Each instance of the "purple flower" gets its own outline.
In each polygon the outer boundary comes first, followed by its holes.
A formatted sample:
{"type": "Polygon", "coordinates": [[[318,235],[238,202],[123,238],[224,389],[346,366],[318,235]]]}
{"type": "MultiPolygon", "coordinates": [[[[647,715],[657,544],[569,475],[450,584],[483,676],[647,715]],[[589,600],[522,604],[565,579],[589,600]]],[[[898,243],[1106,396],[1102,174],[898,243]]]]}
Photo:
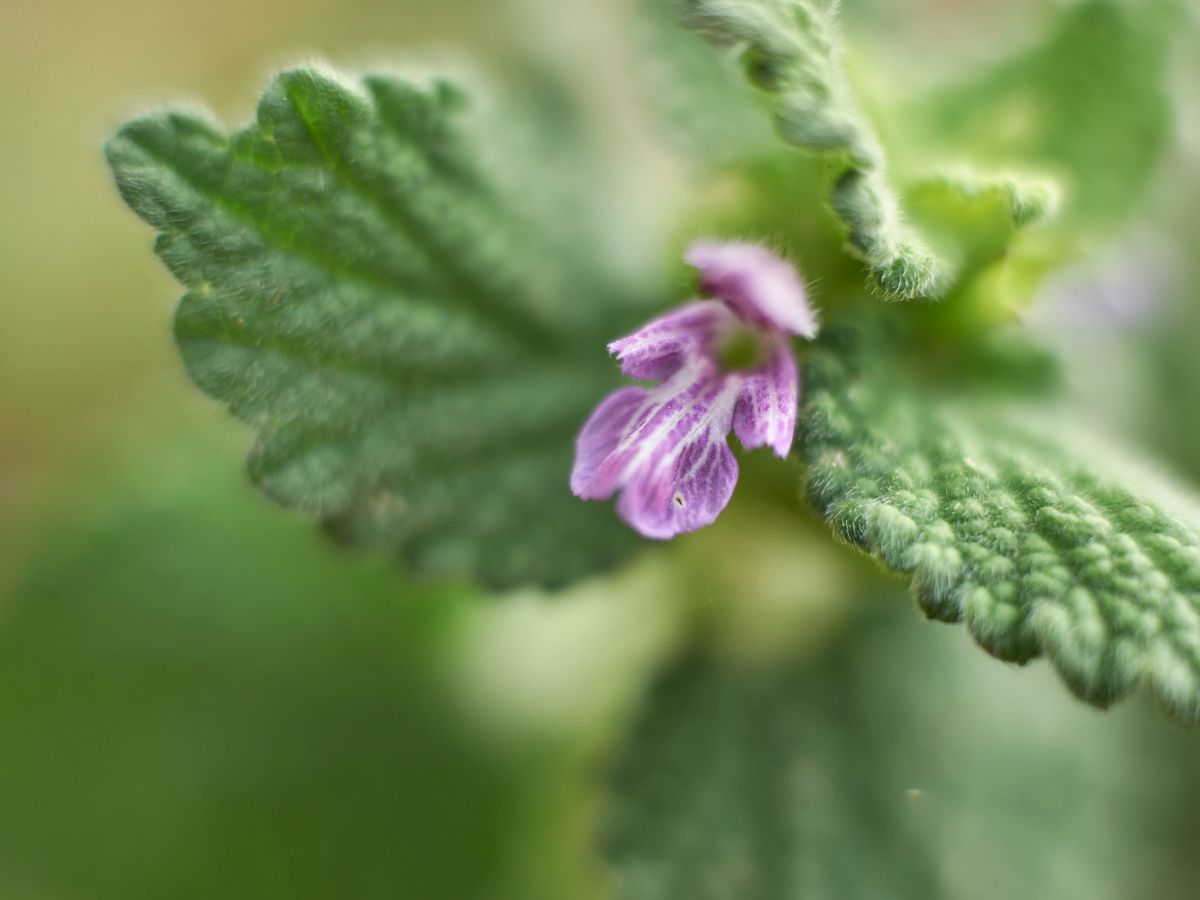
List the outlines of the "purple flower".
{"type": "Polygon", "coordinates": [[[607,346],[627,376],[656,384],[621,388],[608,396],[593,412],[578,436],[570,488],[579,498],[602,501],[621,491],[616,508],[623,519],[645,537],[664,539],[711,524],[731,498],[739,468],[726,438],[732,429],[746,449],[769,446],[778,457],[785,457],[791,448],[798,404],[799,375],[790,344],[790,334],[814,338],[818,327],[802,281],[791,265],[763,247],[745,243],[698,242],[688,250],[685,260],[699,271],[701,291],[718,299],[693,301],[648,323],[640,330],[607,346]]]}

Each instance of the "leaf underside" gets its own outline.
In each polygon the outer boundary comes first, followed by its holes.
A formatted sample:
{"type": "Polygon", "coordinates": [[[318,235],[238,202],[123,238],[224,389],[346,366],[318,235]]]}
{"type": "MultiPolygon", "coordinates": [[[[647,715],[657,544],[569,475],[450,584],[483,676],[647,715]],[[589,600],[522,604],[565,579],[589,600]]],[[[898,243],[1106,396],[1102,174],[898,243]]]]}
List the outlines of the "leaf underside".
{"type": "Polygon", "coordinates": [[[571,252],[519,212],[481,175],[451,118],[462,97],[445,83],[422,89],[395,78],[371,77],[354,86],[312,69],[280,73],[263,95],[254,124],[230,136],[203,117],[174,111],[151,115],[125,125],[105,147],[120,190],[134,211],[160,232],[154,249],[187,290],[176,312],[175,335],[188,372],[198,386],[258,432],[248,464],[252,478],[272,499],[320,518],[331,532],[352,544],[392,551],[419,571],[472,574],[493,587],[527,582],[558,583],[607,565],[631,543],[609,509],[576,501],[567,488],[574,434],[613,376],[602,343],[628,321],[634,304],[594,277],[595,266],[574,268],[571,252]]]}
{"type": "Polygon", "coordinates": [[[827,716],[821,701],[843,697],[846,685],[836,685],[819,670],[797,664],[781,670],[748,668],[691,656],[668,668],[652,687],[608,783],[609,803],[604,825],[604,852],[619,874],[617,896],[623,900],[686,898],[693,900],[771,900],[800,896],[857,897],[940,897],[931,861],[923,856],[915,834],[888,834],[886,840],[875,839],[896,817],[892,800],[864,771],[855,750],[866,735],[849,735],[845,717],[827,716]],[[845,866],[851,846],[865,852],[851,869],[845,866]]]}
{"type": "Polygon", "coordinates": [[[600,842],[621,900],[795,900],[800,897],[845,900],[1010,900],[1015,897],[1080,900],[1196,895],[1196,867],[1163,865],[1164,858],[1189,859],[1188,843],[1196,827],[1195,733],[1185,733],[1134,708],[1123,711],[1125,728],[1082,708],[1037,677],[1018,677],[919,623],[873,588],[849,603],[851,618],[819,647],[781,660],[715,658],[694,648],[651,684],[609,771],[600,842]]]}
{"type": "MultiPolygon", "coordinates": [[[[1060,420],[1036,430],[1027,410],[985,413],[987,401],[977,396],[971,407],[905,383],[882,356],[864,351],[870,343],[852,334],[830,332],[806,366],[806,395],[801,424],[809,499],[840,536],[898,572],[912,574],[912,590],[922,610],[933,619],[965,623],[973,638],[998,658],[1021,663],[1044,653],[1079,698],[1103,707],[1142,685],[1174,715],[1187,721],[1200,717],[1200,541],[1194,528],[1088,463],[1097,460],[1100,448],[1079,449],[1070,424],[1060,420]]],[[[1138,486],[1151,487],[1147,476],[1137,475],[1138,486]]],[[[1162,493],[1177,497],[1183,492],[1169,487],[1162,493]]]]}

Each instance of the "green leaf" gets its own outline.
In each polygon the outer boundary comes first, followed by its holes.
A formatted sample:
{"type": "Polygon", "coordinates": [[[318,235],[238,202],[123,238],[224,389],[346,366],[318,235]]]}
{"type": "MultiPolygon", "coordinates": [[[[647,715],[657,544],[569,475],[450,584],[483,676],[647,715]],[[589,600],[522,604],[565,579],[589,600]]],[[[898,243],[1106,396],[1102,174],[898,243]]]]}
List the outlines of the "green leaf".
{"type": "Polygon", "coordinates": [[[106,152],[122,194],[134,211],[161,232],[155,250],[186,288],[174,325],[179,348],[193,381],[259,433],[248,465],[253,480],[278,502],[318,517],[342,540],[395,553],[420,571],[471,573],[489,584],[558,583],[609,564],[631,541],[610,510],[573,499],[567,487],[574,434],[614,376],[602,347],[625,325],[635,304],[600,275],[588,247],[562,246],[532,217],[525,217],[481,174],[453,119],[463,96],[443,82],[424,90],[395,78],[369,77],[356,86],[312,69],[279,74],[261,98],[256,123],[230,136],[201,116],[167,111],[128,123],[110,140],[106,152]]]}
{"type": "Polygon", "coordinates": [[[1067,6],[1044,42],[950,85],[905,109],[904,128],[913,132],[913,152],[933,153],[946,157],[957,154],[983,166],[1018,167],[1048,173],[1066,188],[1062,220],[1064,228],[1115,224],[1132,209],[1169,139],[1171,117],[1166,75],[1170,38],[1178,18],[1174,0],[1087,0],[1067,6]]]}
{"type": "Polygon", "coordinates": [[[960,284],[967,283],[983,268],[1003,259],[1022,230],[1041,222],[1055,213],[1060,202],[1057,183],[1045,179],[1011,173],[985,175],[970,169],[948,169],[922,178],[906,188],[905,207],[911,219],[957,275],[960,284]]]}
{"type": "Polygon", "coordinates": [[[733,58],[714,52],[700,37],[678,26],[689,0],[639,0],[636,23],[639,46],[640,81],[644,84],[645,101],[662,125],[668,139],[692,161],[708,167],[718,167],[771,151],[778,145],[754,88],[743,78],[733,58]]]}
{"type": "Polygon", "coordinates": [[[689,0],[687,20],[696,30],[719,43],[741,45],[749,76],[773,98],[779,134],[791,144],[821,154],[832,161],[836,172],[829,202],[846,231],[849,250],[867,263],[870,285],[886,299],[942,298],[1003,255],[1018,233],[1048,216],[1056,208],[1056,189],[1045,180],[1012,173],[1011,167],[996,175],[961,167],[921,176],[900,195],[891,185],[884,149],[866,116],[857,108],[843,68],[834,19],[837,4],[784,0],[689,0]]]}
{"type": "Polygon", "coordinates": [[[975,295],[971,303],[1003,318],[1030,295],[1041,274],[1074,249],[1085,231],[1118,224],[1131,208],[1152,174],[1170,135],[1170,108],[1165,90],[1169,40],[1180,17],[1174,0],[1090,0],[1069,6],[1044,42],[984,70],[965,74],[937,92],[876,104],[884,136],[882,140],[855,100],[844,70],[835,20],[837,4],[823,0],[688,0],[688,24],[715,42],[741,47],[748,74],[772,100],[779,134],[791,144],[823,155],[835,173],[830,202],[847,235],[850,252],[866,261],[870,283],[885,299],[937,298],[959,302],[965,292],[975,295]],[[1059,226],[1023,233],[1057,210],[1063,197],[1059,226]]]}
{"type": "Polygon", "coordinates": [[[686,21],[695,30],[717,44],[741,46],[748,76],[773,97],[777,130],[785,141],[804,149],[830,156],[837,162],[840,172],[833,187],[832,206],[847,233],[849,248],[866,262],[870,284],[887,299],[907,299],[935,295],[945,290],[951,276],[918,235],[901,221],[899,200],[887,177],[885,154],[870,123],[856,106],[843,68],[834,19],[837,3],[800,0],[687,0],[686,21]]]}
{"type": "Polygon", "coordinates": [[[253,897],[472,900],[560,900],[574,895],[576,847],[563,837],[562,821],[579,803],[570,751],[529,737],[499,753],[467,713],[459,689],[446,683],[445,659],[481,599],[456,585],[412,585],[379,563],[349,564],[305,527],[260,503],[221,458],[230,442],[141,402],[134,417],[105,424],[123,433],[169,434],[168,441],[125,439],[80,453],[57,471],[62,502],[22,532],[30,548],[20,559],[8,554],[0,632],[0,733],[0,897],[176,898],[253,897]]]}
{"type": "Polygon", "coordinates": [[[1131,708],[1100,718],[1051,689],[1037,673],[1028,678],[991,664],[947,633],[922,627],[881,596],[868,596],[838,636],[807,658],[770,662],[691,655],[668,668],[648,692],[612,769],[602,841],[623,900],[791,900],[795,898],[934,900],[938,898],[1091,900],[1139,895],[1189,897],[1196,889],[1196,867],[1173,867],[1164,861],[1185,850],[1195,814],[1194,757],[1197,737],[1131,708]]]}
{"type": "Polygon", "coordinates": [[[836,852],[838,839],[857,840],[873,818],[883,819],[887,811],[854,782],[858,759],[829,752],[841,735],[810,717],[804,698],[813,696],[802,666],[784,670],[739,668],[693,657],[666,671],[651,691],[609,785],[612,799],[604,849],[620,873],[620,900],[656,900],[673,896],[704,900],[753,900],[818,895],[812,891],[827,878],[828,896],[934,896],[931,866],[903,845],[870,849],[884,852],[850,877],[835,861],[822,859],[823,852],[836,852]],[[872,874],[889,873],[886,881],[872,885],[872,874]]]}
{"type": "Polygon", "coordinates": [[[1173,0],[1134,3],[1123,0],[1088,0],[1065,6],[1041,40],[993,64],[952,77],[938,90],[879,104],[892,160],[905,177],[904,210],[937,254],[960,274],[946,304],[970,307],[989,320],[1009,320],[1034,298],[1043,275],[1079,253],[1089,239],[1117,229],[1133,210],[1170,140],[1167,63],[1178,10],[1173,0]],[[1009,216],[988,205],[988,195],[1009,194],[1009,216]],[[1039,228],[1027,228],[1026,216],[1042,219],[1052,210],[1055,216],[1039,228]]]}
{"type": "Polygon", "coordinates": [[[900,366],[861,335],[831,332],[808,362],[801,429],[810,500],[839,536],[880,559],[890,569],[912,575],[913,594],[928,617],[946,621],[964,621],[975,640],[1000,659],[1023,662],[1044,653],[1079,697],[1102,707],[1143,685],[1175,716],[1191,721],[1200,716],[1200,544],[1193,512],[1181,506],[1182,488],[1166,485],[1157,490],[1146,472],[1123,473],[1102,443],[1084,440],[1075,424],[1050,410],[1003,405],[979,382],[959,394],[929,386],[953,384],[956,379],[930,356],[900,366]]]}

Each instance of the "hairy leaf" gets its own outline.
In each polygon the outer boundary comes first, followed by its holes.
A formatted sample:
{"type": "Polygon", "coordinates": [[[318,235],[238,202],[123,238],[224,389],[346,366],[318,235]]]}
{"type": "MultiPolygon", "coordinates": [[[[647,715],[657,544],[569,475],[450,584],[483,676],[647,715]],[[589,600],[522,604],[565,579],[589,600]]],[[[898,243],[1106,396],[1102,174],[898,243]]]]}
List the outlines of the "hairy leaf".
{"type": "Polygon", "coordinates": [[[810,500],[840,536],[878,558],[889,568],[912,575],[913,593],[930,618],[964,622],[975,639],[995,656],[1020,663],[1044,653],[1078,696],[1103,707],[1138,686],[1147,686],[1174,715],[1191,721],[1200,716],[1200,536],[1175,511],[1194,521],[1181,502],[1181,487],[1157,488],[1145,473],[1124,474],[1097,443],[1083,441],[1072,424],[1045,411],[1000,407],[977,383],[968,398],[923,386],[923,381],[950,381],[944,373],[917,378],[914,363],[898,367],[859,336],[831,333],[807,364],[802,431],[810,500]]]}
{"type": "Polygon", "coordinates": [[[1095,717],[1035,677],[1014,679],[1013,673],[989,664],[950,636],[921,627],[874,595],[831,643],[809,658],[770,663],[690,657],[667,669],[645,698],[611,773],[602,845],[614,868],[621,900],[685,897],[697,900],[788,900],[813,897],[909,900],[1043,898],[1058,900],[1114,900],[1139,893],[1183,898],[1196,890],[1195,867],[1172,868],[1162,862],[1183,848],[1194,815],[1195,779],[1191,776],[1196,737],[1128,709],[1116,717],[1095,717]],[[1142,764],[1148,756],[1159,762],[1149,773],[1142,764]]]}
{"type": "Polygon", "coordinates": [[[155,250],[186,288],[174,325],[180,350],[193,381],[259,433],[248,465],[254,481],[279,502],[318,517],[347,542],[394,551],[420,570],[471,573],[489,583],[558,582],[607,564],[629,541],[607,508],[575,501],[566,488],[574,434],[612,375],[602,344],[626,323],[632,304],[596,274],[585,247],[564,247],[483,177],[452,118],[463,97],[445,83],[422,89],[395,78],[371,77],[354,86],[312,69],[279,74],[263,95],[255,124],[231,136],[197,115],[166,111],[128,123],[106,148],[121,193],[134,211],[161,232],[155,250]]]}
{"type": "Polygon", "coordinates": [[[1018,232],[1042,220],[1056,208],[1056,189],[1046,181],[1013,174],[990,174],[963,167],[922,176],[901,195],[891,186],[885,152],[871,124],[856,105],[843,68],[835,23],[836,3],[805,0],[688,0],[686,19],[694,29],[718,43],[740,45],[749,76],[773,98],[779,134],[790,143],[832,159],[837,167],[829,203],[846,230],[849,250],[867,263],[870,285],[886,299],[940,298],[1003,254],[1018,232]]]}
{"type": "Polygon", "coordinates": [[[837,3],[826,0],[688,0],[685,19],[692,28],[716,43],[743,46],[748,76],[774,98],[776,126],[783,139],[799,147],[835,157],[842,165],[832,193],[832,207],[847,231],[849,247],[866,262],[872,286],[888,299],[906,299],[934,295],[944,290],[948,277],[945,266],[901,220],[899,201],[887,178],[885,154],[870,123],[856,106],[843,69],[834,19],[837,3]]]}

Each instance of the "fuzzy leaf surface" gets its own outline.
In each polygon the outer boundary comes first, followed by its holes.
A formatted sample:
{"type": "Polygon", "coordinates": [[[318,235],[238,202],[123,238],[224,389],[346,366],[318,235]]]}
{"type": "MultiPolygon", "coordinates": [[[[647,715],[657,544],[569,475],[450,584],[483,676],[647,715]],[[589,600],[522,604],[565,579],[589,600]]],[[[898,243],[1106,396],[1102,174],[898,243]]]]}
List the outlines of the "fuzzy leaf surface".
{"type": "Polygon", "coordinates": [[[921,182],[935,181],[940,190],[938,215],[932,217],[927,189],[917,198],[926,214],[909,223],[905,200],[893,185],[887,154],[869,118],[860,110],[843,66],[841,39],[836,20],[838,4],[829,0],[687,0],[684,21],[714,43],[740,47],[747,76],[771,98],[778,134],[788,143],[828,158],[835,173],[829,202],[844,230],[849,251],[865,263],[870,288],[887,300],[945,297],[961,279],[974,273],[982,258],[996,255],[1024,229],[1054,211],[1054,192],[1017,176],[980,174],[923,176],[921,182]],[[1001,201],[990,205],[979,200],[994,197],[1001,201]]]}
{"type": "Polygon", "coordinates": [[[389,550],[424,572],[472,574],[490,585],[561,582],[609,564],[630,542],[609,509],[576,501],[566,487],[574,434],[613,376],[602,345],[626,323],[633,304],[583,260],[589,248],[563,247],[484,177],[454,120],[463,95],[443,82],[424,88],[391,77],[369,77],[355,85],[318,71],[305,69],[282,72],[263,94],[255,123],[231,136],[203,116],[167,111],[129,122],[105,148],[121,193],[134,211],[160,232],[154,249],[187,290],[176,313],[174,334],[194,383],[258,432],[249,463],[251,477],[272,499],[316,517],[348,543],[389,550]]]}
{"type": "Polygon", "coordinates": [[[849,248],[866,263],[871,286],[888,299],[911,299],[940,293],[948,277],[944,265],[901,220],[898,198],[887,176],[885,153],[870,122],[859,110],[845,74],[836,22],[837,2],[821,0],[687,0],[684,13],[686,24],[715,44],[741,47],[748,77],[772,96],[777,131],[789,144],[839,160],[840,171],[833,189],[832,207],[846,231],[849,248]]]}
{"type": "Polygon", "coordinates": [[[1187,721],[1200,717],[1200,543],[1185,489],[1114,458],[1102,444],[1079,437],[1074,425],[1045,411],[993,402],[979,385],[965,396],[925,386],[932,380],[912,377],[913,365],[896,365],[860,334],[831,332],[806,365],[806,395],[801,424],[809,499],[840,537],[880,559],[891,570],[911,574],[913,594],[928,617],[946,621],[964,621],[973,637],[994,656],[1019,663],[1044,654],[1080,698],[1103,707],[1138,687],[1147,687],[1172,714],[1187,721]]]}

